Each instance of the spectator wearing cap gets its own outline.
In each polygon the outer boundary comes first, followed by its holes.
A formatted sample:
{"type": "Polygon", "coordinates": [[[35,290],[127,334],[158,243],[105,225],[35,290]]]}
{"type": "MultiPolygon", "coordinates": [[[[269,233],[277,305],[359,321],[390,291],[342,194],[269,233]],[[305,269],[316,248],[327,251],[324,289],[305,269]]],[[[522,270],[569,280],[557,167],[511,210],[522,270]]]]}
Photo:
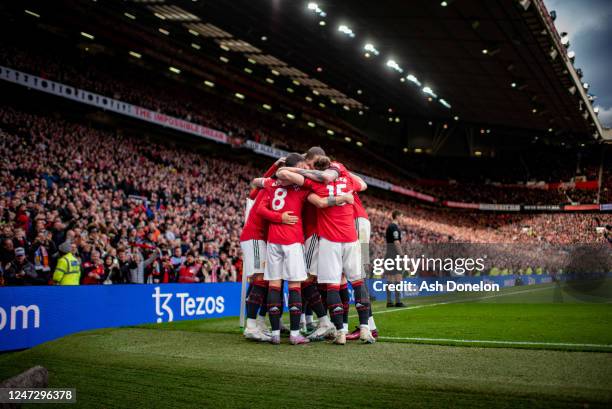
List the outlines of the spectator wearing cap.
{"type": "Polygon", "coordinates": [[[18,286],[19,285],[43,285],[47,282],[43,279],[39,279],[32,263],[27,260],[25,249],[21,247],[16,248],[14,253],[15,257],[7,266],[4,277],[6,285],[18,286]]]}
{"type": "Polygon", "coordinates": [[[80,285],[81,267],[79,260],[72,254],[72,242],[65,241],[59,246],[59,250],[62,255],[59,259],[53,276],[53,280],[56,284],[63,285],[80,285]]]}

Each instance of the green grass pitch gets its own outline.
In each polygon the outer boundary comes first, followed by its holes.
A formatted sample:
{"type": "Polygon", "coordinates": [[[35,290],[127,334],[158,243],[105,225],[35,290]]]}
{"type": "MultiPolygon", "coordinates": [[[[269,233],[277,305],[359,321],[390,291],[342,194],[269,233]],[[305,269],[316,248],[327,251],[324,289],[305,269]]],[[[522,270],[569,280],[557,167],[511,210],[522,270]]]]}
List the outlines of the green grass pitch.
{"type": "Polygon", "coordinates": [[[143,408],[167,407],[318,408],[322,407],[339,408],[369,407],[396,408],[589,407],[610,407],[612,399],[612,284],[606,282],[595,289],[553,284],[506,289],[501,294],[438,296],[409,299],[405,309],[387,309],[379,302],[375,303],[376,321],[381,333],[381,341],[373,345],[349,344],[343,347],[320,342],[302,346],[256,344],[241,339],[237,318],[181,322],[125,328],[96,330],[72,335],[25,351],[0,355],[0,380],[36,364],[49,368],[51,387],[77,387],[77,407],[109,408],[116,407],[143,408]]]}

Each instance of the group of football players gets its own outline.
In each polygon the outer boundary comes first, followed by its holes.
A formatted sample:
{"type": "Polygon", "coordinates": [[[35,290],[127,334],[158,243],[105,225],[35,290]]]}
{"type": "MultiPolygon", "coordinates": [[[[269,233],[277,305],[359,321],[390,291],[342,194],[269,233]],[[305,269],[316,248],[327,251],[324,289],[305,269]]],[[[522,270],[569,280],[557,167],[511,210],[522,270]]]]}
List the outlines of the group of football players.
{"type": "Polygon", "coordinates": [[[260,178],[255,179],[247,202],[246,221],[240,238],[243,255],[243,274],[249,281],[246,303],[247,319],[244,335],[247,339],[280,344],[281,340],[283,301],[283,283],[288,282],[288,309],[290,317],[289,343],[295,345],[332,338],[335,344],[343,345],[348,340],[360,340],[365,343],[374,343],[378,335],[373,317],[365,280],[367,267],[370,226],[367,214],[357,194],[368,187],[361,178],[350,172],[340,163],[331,161],[321,147],[312,147],[304,154],[292,153],[280,159],[260,178]],[[359,320],[359,327],[349,334],[348,324],[349,308],[349,281],[352,287],[359,320]],[[269,317],[271,329],[265,323],[266,313],[269,317]],[[318,317],[318,324],[314,326],[313,313],[318,317]]]}

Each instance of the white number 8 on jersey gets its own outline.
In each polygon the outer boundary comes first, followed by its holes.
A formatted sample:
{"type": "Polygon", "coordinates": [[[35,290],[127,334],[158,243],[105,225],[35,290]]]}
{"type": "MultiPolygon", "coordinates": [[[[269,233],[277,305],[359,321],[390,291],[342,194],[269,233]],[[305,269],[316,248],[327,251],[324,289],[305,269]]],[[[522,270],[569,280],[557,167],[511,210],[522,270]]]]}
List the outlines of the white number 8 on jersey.
{"type": "Polygon", "coordinates": [[[271,205],[272,203],[272,209],[275,211],[281,210],[284,206],[285,204],[285,200],[284,200],[288,193],[286,189],[282,188],[277,188],[274,193],[274,195],[271,205]]]}

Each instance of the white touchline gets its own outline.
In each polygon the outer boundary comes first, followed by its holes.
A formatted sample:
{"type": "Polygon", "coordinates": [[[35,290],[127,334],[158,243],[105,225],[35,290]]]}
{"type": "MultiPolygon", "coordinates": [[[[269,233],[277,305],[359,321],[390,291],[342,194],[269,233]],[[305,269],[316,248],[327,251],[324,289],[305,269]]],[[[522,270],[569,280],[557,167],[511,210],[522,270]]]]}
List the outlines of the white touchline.
{"type": "Polygon", "coordinates": [[[471,340],[459,339],[437,338],[407,337],[394,337],[380,336],[379,339],[398,340],[427,341],[438,342],[470,343],[492,344],[511,345],[528,345],[551,346],[563,346],[586,347],[608,348],[612,348],[612,345],[602,344],[593,344],[571,343],[540,342],[532,341],[518,341],[484,340],[471,340]]]}
{"type": "MultiPolygon", "coordinates": [[[[425,307],[430,307],[443,305],[455,303],[476,301],[484,299],[494,298],[519,294],[539,291],[551,289],[550,285],[549,287],[543,287],[531,289],[527,289],[523,290],[505,293],[486,296],[479,297],[475,298],[469,298],[450,301],[436,303],[426,304],[422,304],[405,307],[396,308],[392,310],[375,311],[373,314],[374,315],[397,312],[408,310],[417,309],[425,307]]],[[[358,315],[354,314],[349,317],[354,318],[358,316],[358,315]]]]}

